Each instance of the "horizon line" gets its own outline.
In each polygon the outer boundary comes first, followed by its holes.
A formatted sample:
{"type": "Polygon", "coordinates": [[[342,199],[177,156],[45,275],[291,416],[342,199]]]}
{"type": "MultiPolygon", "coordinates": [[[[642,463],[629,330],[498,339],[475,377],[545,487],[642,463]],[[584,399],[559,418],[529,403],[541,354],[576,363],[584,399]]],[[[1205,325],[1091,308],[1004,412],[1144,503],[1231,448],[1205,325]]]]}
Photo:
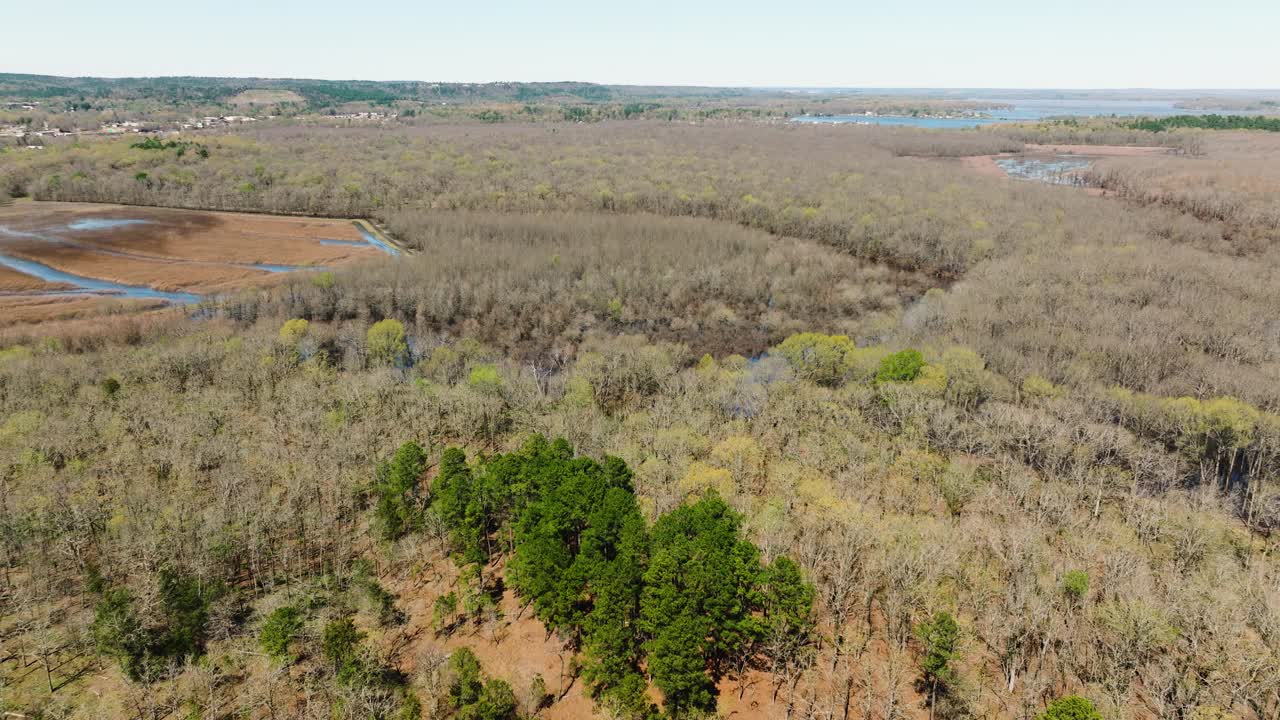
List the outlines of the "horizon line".
{"type": "Polygon", "coordinates": [[[28,72],[2,72],[0,76],[42,78],[120,80],[196,79],[286,81],[397,83],[460,85],[539,84],[577,84],[613,87],[705,88],[723,90],[802,90],[839,91],[862,90],[959,91],[1068,91],[1073,92],[1096,91],[1116,92],[1129,91],[1189,92],[1194,91],[1229,92],[1280,92],[1280,87],[1174,86],[1043,86],[959,85],[897,85],[889,84],[847,85],[766,84],[732,83],[610,82],[570,79],[548,80],[526,80],[508,79],[476,81],[472,80],[385,79],[250,75],[190,74],[142,74],[108,75],[78,74],[68,75],[28,72]]]}

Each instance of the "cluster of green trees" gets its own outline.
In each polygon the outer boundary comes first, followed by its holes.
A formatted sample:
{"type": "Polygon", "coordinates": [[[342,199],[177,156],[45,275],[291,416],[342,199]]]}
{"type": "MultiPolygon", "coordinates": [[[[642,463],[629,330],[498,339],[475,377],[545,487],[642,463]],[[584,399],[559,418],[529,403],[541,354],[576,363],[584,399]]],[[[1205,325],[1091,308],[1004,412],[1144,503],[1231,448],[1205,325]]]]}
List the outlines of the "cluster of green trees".
{"type": "Polygon", "coordinates": [[[1208,114],[1206,115],[1179,115],[1157,118],[1145,118],[1127,123],[1127,127],[1148,132],[1166,132],[1173,129],[1184,128],[1215,130],[1259,130],[1273,132],[1280,132],[1280,118],[1257,115],[1230,115],[1208,114]]]}
{"type": "Polygon", "coordinates": [[[151,602],[141,604],[127,588],[108,586],[107,581],[90,568],[89,586],[99,597],[91,630],[99,654],[117,659],[122,671],[131,679],[151,681],[163,676],[187,661],[196,659],[204,652],[209,605],[224,589],[218,584],[211,585],[188,573],[172,568],[163,569],[157,573],[155,595],[151,602]]]}
{"type": "Polygon", "coordinates": [[[190,148],[194,147],[196,155],[202,159],[206,159],[210,156],[208,148],[205,144],[177,140],[163,141],[153,134],[144,140],[129,145],[132,149],[151,150],[175,150],[176,157],[181,158],[190,148]]]}
{"type": "MultiPolygon", "coordinates": [[[[662,515],[649,531],[638,506],[629,467],[616,457],[600,462],[575,455],[567,442],[534,436],[517,452],[497,455],[470,467],[461,449],[445,449],[427,504],[419,501],[425,490],[411,484],[379,481],[377,512],[381,526],[399,529],[413,524],[402,517],[432,512],[449,528],[457,561],[471,568],[482,587],[495,582],[485,574],[496,554],[510,554],[509,581],[549,627],[585,653],[584,674],[595,695],[617,712],[633,718],[653,714],[645,694],[649,676],[663,693],[666,710],[672,717],[715,711],[718,679],[768,660],[771,664],[804,662],[811,651],[813,589],[794,562],[782,555],[763,565],[757,547],[742,537],[742,518],[713,494],[662,515]]],[[[426,464],[422,449],[413,441],[400,447],[384,475],[405,478],[421,474],[426,464]]]]}

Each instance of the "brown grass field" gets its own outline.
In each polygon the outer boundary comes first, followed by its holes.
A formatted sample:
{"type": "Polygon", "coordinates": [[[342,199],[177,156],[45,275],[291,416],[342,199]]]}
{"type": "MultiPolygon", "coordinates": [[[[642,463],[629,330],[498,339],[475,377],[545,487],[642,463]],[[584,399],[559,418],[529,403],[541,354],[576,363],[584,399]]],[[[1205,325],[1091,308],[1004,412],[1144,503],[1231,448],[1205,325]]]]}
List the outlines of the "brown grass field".
{"type": "Polygon", "coordinates": [[[0,294],[4,294],[22,292],[43,291],[67,289],[71,286],[46,282],[38,278],[0,266],[0,294]]]}
{"type": "MultiPolygon", "coordinates": [[[[370,246],[321,244],[321,239],[359,242],[363,239],[354,224],[348,220],[134,207],[105,204],[49,202],[45,203],[24,202],[0,209],[0,252],[81,276],[173,292],[212,294],[276,282],[284,274],[253,267],[258,264],[330,267],[381,256],[381,251],[370,246]]],[[[1,307],[0,325],[44,320],[82,314],[101,304],[100,298],[35,295],[70,288],[0,266],[0,293],[11,293],[1,307]]]]}

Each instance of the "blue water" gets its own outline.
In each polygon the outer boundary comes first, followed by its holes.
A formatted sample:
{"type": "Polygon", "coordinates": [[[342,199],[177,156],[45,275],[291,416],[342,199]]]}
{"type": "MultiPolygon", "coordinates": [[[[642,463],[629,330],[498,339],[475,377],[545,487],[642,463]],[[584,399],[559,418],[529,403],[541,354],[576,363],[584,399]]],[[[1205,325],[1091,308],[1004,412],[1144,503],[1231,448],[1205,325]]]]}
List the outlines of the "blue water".
{"type": "Polygon", "coordinates": [[[135,225],[146,224],[150,221],[137,219],[106,219],[90,218],[69,223],[67,227],[72,230],[99,230],[130,226],[135,225]]]}
{"type": "Polygon", "coordinates": [[[1016,157],[997,158],[994,162],[1012,178],[1061,185],[1083,185],[1083,179],[1077,172],[1090,166],[1092,158],[1081,156],[1059,156],[1055,158],[1016,157]]]}
{"type": "Polygon", "coordinates": [[[253,263],[251,267],[273,273],[284,273],[300,271],[315,271],[324,270],[325,268],[318,266],[288,265],[261,263],[253,263]]]}
{"type": "MultiPolygon", "coordinates": [[[[200,297],[194,294],[159,291],[145,286],[129,285],[67,273],[40,263],[0,253],[0,265],[45,281],[73,285],[74,289],[55,292],[64,294],[104,293],[119,297],[157,299],[179,304],[199,303],[200,297]]],[[[67,224],[67,229],[84,231],[103,230],[151,222],[138,219],[118,219],[86,218],[67,224]]],[[[363,241],[321,239],[319,243],[332,245],[373,246],[392,256],[401,255],[397,249],[356,224],[363,241]]],[[[242,264],[225,262],[225,265],[248,267],[272,273],[325,270],[325,267],[262,263],[242,264]]],[[[0,233],[14,237],[39,240],[46,242],[80,246],[78,243],[55,236],[14,230],[0,225],[0,233]]],[[[128,254],[93,248],[94,252],[132,257],[128,254]]]]}
{"type": "Polygon", "coordinates": [[[36,262],[16,257],[0,254],[0,264],[16,271],[39,278],[44,281],[70,284],[80,289],[105,293],[128,298],[158,299],[179,304],[190,304],[199,302],[199,296],[187,293],[177,293],[160,291],[148,287],[128,285],[71,274],[36,262]]]}
{"type": "Polygon", "coordinates": [[[791,118],[795,122],[905,126],[940,129],[969,128],[1003,122],[1028,122],[1057,117],[1121,116],[1125,117],[1148,116],[1158,117],[1179,114],[1196,114],[1192,111],[1174,107],[1174,101],[1087,100],[1059,99],[1032,99],[984,97],[985,101],[1008,104],[1014,107],[986,111],[987,117],[965,117],[943,118],[932,117],[844,115],[830,116],[802,116],[791,118]]]}
{"type": "Polygon", "coordinates": [[[399,250],[383,241],[374,235],[370,233],[363,227],[357,223],[356,226],[358,230],[368,243],[377,247],[389,255],[394,256],[398,256],[401,254],[399,250]]]}

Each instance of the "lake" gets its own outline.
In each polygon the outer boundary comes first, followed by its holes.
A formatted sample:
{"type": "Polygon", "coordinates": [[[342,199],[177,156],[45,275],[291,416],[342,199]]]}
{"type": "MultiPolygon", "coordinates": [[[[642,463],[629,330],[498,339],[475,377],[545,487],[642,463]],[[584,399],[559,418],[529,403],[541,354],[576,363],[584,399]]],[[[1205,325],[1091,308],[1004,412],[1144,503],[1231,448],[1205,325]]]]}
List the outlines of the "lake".
{"type": "Polygon", "coordinates": [[[939,129],[959,129],[1006,122],[1030,122],[1053,117],[1069,116],[1076,117],[1114,116],[1129,117],[1155,117],[1197,113],[1175,107],[1173,101],[1101,100],[1057,99],[1051,98],[1037,99],[983,97],[983,101],[1007,104],[1013,107],[987,110],[988,117],[921,117],[878,115],[874,116],[857,115],[801,116],[790,118],[794,122],[840,124],[857,124],[917,127],[939,129]]]}

